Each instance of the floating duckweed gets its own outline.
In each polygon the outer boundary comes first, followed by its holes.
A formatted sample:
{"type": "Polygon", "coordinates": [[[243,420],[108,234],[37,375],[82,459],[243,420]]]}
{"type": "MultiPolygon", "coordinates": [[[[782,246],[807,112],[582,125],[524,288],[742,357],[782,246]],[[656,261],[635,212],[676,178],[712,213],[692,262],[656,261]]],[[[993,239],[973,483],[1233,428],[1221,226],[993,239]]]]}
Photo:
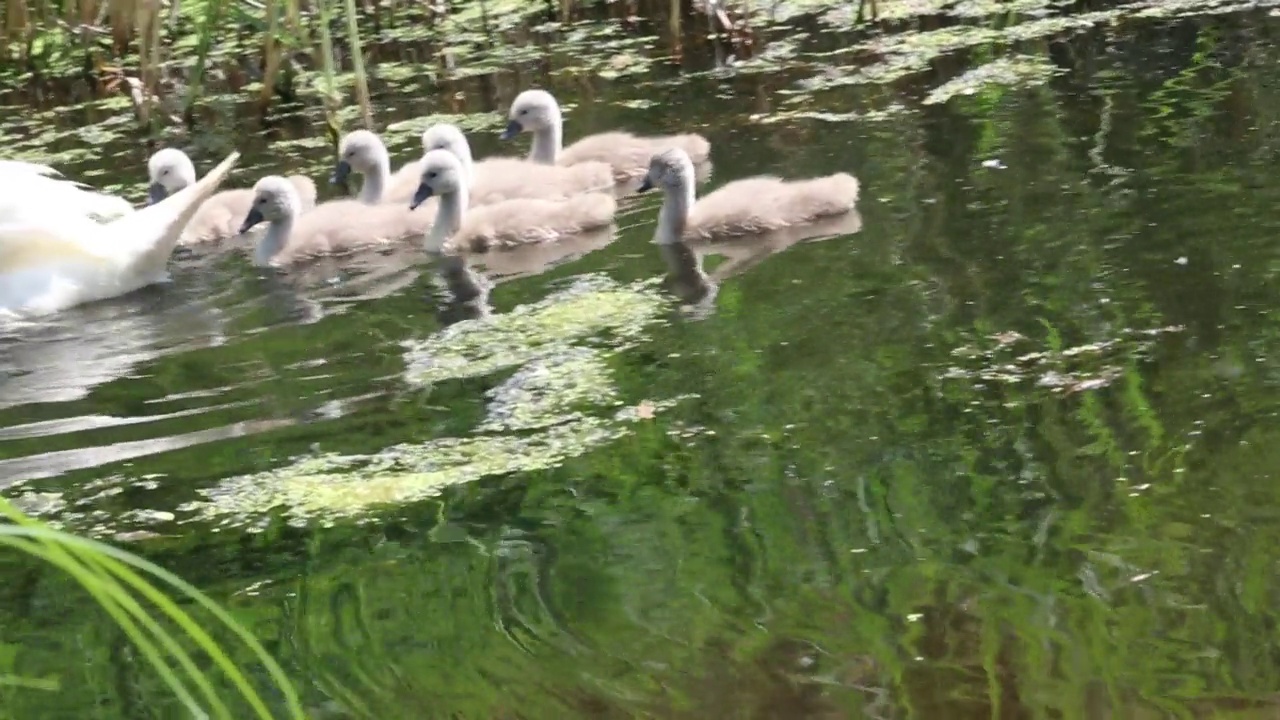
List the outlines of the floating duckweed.
{"type": "MultiPolygon", "coordinates": [[[[991,44],[1007,45],[1019,42],[1038,39],[1065,32],[1079,32],[1119,16],[1119,11],[1111,10],[1037,19],[999,29],[973,25],[960,25],[922,32],[903,32],[880,37],[855,47],[857,51],[873,53],[879,57],[878,61],[864,65],[849,65],[823,68],[818,75],[800,81],[797,89],[783,93],[806,95],[843,86],[884,84],[893,82],[928,69],[931,62],[942,56],[962,49],[991,44]]],[[[1015,8],[1041,7],[1041,3],[1014,3],[1015,8]]],[[[979,9],[975,4],[969,10],[976,13],[979,9]]]]}
{"type": "Polygon", "coordinates": [[[1197,15],[1231,13],[1280,6],[1280,0],[1149,0],[1138,5],[1142,8],[1132,16],[1142,18],[1163,18],[1186,17],[1197,15]]]}
{"type": "Polygon", "coordinates": [[[61,513],[68,506],[62,492],[47,492],[26,490],[9,498],[13,505],[26,514],[32,516],[47,516],[61,513]]]}
{"type": "Polygon", "coordinates": [[[947,13],[953,17],[979,19],[989,17],[993,15],[1011,13],[1034,16],[1046,14],[1056,7],[1066,7],[1072,3],[1068,0],[963,0],[949,7],[947,13]]]}
{"type": "Polygon", "coordinates": [[[1105,388],[1123,374],[1126,365],[1132,358],[1144,356],[1161,336],[1184,331],[1180,325],[1141,330],[1128,328],[1120,331],[1115,338],[1060,350],[1054,349],[1037,350],[1028,347],[1029,339],[1016,331],[1007,331],[976,339],[971,343],[956,348],[950,353],[957,362],[940,375],[941,379],[962,381],[973,387],[985,388],[1028,383],[1056,394],[1068,395],[1105,388]]]}
{"type": "Polygon", "coordinates": [[[681,400],[645,400],[644,412],[622,407],[606,418],[587,414],[588,409],[615,408],[620,403],[602,349],[572,345],[607,330],[612,336],[610,351],[634,341],[667,302],[650,281],[623,286],[602,275],[586,275],[540,302],[517,308],[510,313],[456,323],[432,338],[413,344],[407,352],[409,377],[416,383],[479,375],[525,363],[510,379],[489,391],[490,409],[474,437],[438,439],[419,444],[400,444],[369,455],[326,454],[302,459],[282,468],[227,479],[200,493],[205,497],[179,509],[221,527],[247,525],[263,529],[269,511],[280,508],[294,525],[358,517],[374,507],[410,503],[437,495],[449,487],[491,476],[548,469],[623,435],[628,423],[652,419],[654,412],[681,400]],[[517,435],[492,434],[511,431],[534,431],[517,435]]]}
{"type": "Polygon", "coordinates": [[[410,133],[417,137],[423,132],[436,123],[447,123],[455,125],[465,132],[473,132],[498,129],[506,125],[504,117],[496,113],[480,113],[478,114],[435,114],[392,123],[388,125],[386,134],[410,133]]]}
{"type": "Polygon", "coordinates": [[[958,95],[971,95],[987,86],[1026,87],[1038,85],[1047,81],[1058,69],[1043,58],[1027,56],[1015,56],[1000,59],[972,69],[934,89],[922,101],[925,105],[943,103],[958,95]]]}
{"type": "Polygon", "coordinates": [[[186,504],[180,510],[194,513],[193,519],[210,521],[220,528],[251,524],[251,531],[265,527],[264,513],[281,508],[291,524],[300,526],[316,520],[329,526],[341,518],[354,518],[376,507],[406,504],[437,496],[449,487],[492,476],[549,469],[623,435],[628,418],[608,419],[585,416],[571,422],[551,426],[534,435],[510,436],[486,435],[468,438],[448,438],[415,445],[396,445],[372,455],[325,455],[304,459],[279,469],[226,479],[210,490],[201,491],[206,500],[186,504]]]}
{"type": "Polygon", "coordinates": [[[617,392],[611,380],[609,370],[598,349],[574,347],[564,349],[529,362],[506,381],[487,393],[491,400],[487,417],[477,430],[484,432],[535,429],[582,417],[581,411],[575,409],[585,405],[606,406],[618,404],[617,392]]]}
{"type": "Polygon", "coordinates": [[[429,338],[407,343],[406,360],[408,382],[422,384],[448,379],[480,376],[562,350],[574,342],[605,332],[611,333],[614,347],[625,346],[637,338],[645,326],[654,321],[666,301],[656,290],[657,281],[643,281],[624,287],[600,274],[577,277],[571,286],[536,303],[519,307],[508,313],[460,322],[429,338]]]}
{"type": "Polygon", "coordinates": [[[751,116],[750,120],[763,124],[772,124],[806,119],[832,123],[859,121],[864,122],[874,122],[886,120],[907,111],[906,107],[900,104],[894,103],[884,108],[860,112],[854,111],[843,113],[795,110],[787,110],[768,115],[760,114],[751,116]]]}

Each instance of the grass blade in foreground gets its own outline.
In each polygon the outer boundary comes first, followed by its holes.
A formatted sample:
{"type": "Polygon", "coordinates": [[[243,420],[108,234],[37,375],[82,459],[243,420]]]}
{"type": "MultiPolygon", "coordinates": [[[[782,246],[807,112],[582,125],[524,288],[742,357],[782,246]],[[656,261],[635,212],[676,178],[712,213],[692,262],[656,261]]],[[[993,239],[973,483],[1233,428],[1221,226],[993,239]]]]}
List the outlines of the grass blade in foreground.
{"type": "MultiPolygon", "coordinates": [[[[181,644],[149,615],[127,588],[132,588],[151,602],[180,627],[227,675],[254,711],[254,716],[270,720],[272,716],[266,705],[228,655],[197,622],[151,581],[159,579],[206,609],[243,641],[268,671],[287,702],[289,718],[306,718],[292,683],[255,637],[222,608],[195,587],[156,565],[133,554],[100,542],[52,529],[24,515],[7,501],[0,497],[0,514],[15,524],[0,526],[0,543],[42,559],[72,575],[104,608],[119,624],[169,686],[189,706],[195,702],[184,683],[161,654],[154,641],[173,655],[192,683],[208,697],[213,687],[181,649],[181,644]]],[[[211,698],[211,709],[220,717],[226,717],[227,709],[215,698],[211,698]]]]}

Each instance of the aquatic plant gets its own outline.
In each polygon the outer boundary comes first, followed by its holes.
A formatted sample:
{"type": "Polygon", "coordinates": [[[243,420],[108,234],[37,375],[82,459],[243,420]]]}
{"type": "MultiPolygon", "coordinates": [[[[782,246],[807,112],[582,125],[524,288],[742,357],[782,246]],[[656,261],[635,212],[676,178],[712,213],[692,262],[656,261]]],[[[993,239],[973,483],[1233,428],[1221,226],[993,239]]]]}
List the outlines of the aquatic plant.
{"type": "MultiPolygon", "coordinates": [[[[28,555],[66,573],[88,592],[132,643],[193,717],[233,718],[246,716],[232,711],[207,672],[200,668],[183,641],[194,643],[231,682],[240,698],[252,708],[252,716],[266,720],[276,717],[240,667],[206,629],[207,620],[197,620],[161,587],[176,591],[184,601],[200,606],[216,620],[216,625],[232,632],[246,645],[282,695],[291,718],[306,717],[291,681],[261,643],[226,611],[197,588],[147,560],[104,543],[57,530],[27,516],[0,497],[0,513],[8,522],[0,525],[0,546],[28,555]],[[178,632],[165,627],[163,620],[173,623],[178,632]]],[[[48,681],[1,678],[7,684],[40,689],[54,689],[48,681]]]]}

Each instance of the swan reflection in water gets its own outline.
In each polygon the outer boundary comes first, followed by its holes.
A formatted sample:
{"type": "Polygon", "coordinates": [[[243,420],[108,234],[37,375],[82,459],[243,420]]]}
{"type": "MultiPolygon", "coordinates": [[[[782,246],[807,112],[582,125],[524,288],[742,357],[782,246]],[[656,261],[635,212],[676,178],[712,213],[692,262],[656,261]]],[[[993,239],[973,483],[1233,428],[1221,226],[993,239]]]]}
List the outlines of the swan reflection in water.
{"type": "Polygon", "coordinates": [[[657,244],[668,269],[664,284],[668,290],[686,304],[692,317],[705,318],[714,311],[714,303],[720,282],[753,267],[769,257],[801,242],[816,242],[858,233],[862,228],[862,216],[856,209],[844,214],[800,226],[791,227],[763,234],[720,241],[679,241],[657,244]],[[720,255],[726,259],[709,274],[703,269],[703,258],[709,255],[720,255]]]}
{"type": "Polygon", "coordinates": [[[70,402],[84,398],[94,387],[129,374],[138,365],[165,354],[224,344],[226,315],[216,306],[214,298],[199,297],[190,291],[177,291],[173,284],[153,286],[120,298],[79,307],[32,322],[20,320],[0,320],[0,409],[32,403],[70,402]]]}

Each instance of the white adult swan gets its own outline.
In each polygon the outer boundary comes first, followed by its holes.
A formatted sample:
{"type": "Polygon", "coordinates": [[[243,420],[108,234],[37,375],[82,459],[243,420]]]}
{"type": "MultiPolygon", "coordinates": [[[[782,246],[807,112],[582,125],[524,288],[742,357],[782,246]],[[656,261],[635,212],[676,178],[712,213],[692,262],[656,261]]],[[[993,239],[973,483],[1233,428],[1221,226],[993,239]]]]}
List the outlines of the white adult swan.
{"type": "Polygon", "coordinates": [[[0,314],[39,315],[55,312],[83,303],[119,296],[167,278],[166,266],[173,249],[186,226],[206,198],[215,193],[240,156],[235,151],[197,183],[153,205],[102,224],[77,215],[52,213],[0,224],[0,314]]]}
{"type": "Polygon", "coordinates": [[[0,162],[0,223],[23,221],[35,221],[52,213],[61,216],[72,214],[103,222],[132,213],[135,208],[124,199],[87,189],[83,184],[62,178],[59,172],[47,166],[23,161],[5,160],[0,162]]]}

